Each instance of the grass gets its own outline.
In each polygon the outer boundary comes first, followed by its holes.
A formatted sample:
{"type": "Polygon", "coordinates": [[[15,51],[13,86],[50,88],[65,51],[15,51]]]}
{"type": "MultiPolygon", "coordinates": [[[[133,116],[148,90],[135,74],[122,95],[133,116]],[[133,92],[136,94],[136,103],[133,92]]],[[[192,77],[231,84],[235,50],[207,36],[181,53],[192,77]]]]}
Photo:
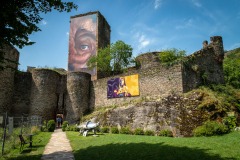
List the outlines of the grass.
{"type": "Polygon", "coordinates": [[[0,160],[6,160],[4,159],[11,160],[37,160],[41,159],[41,157],[44,151],[44,149],[47,143],[48,143],[51,136],[52,132],[41,132],[36,135],[33,136],[33,145],[32,150],[30,147],[29,149],[29,144],[24,145],[23,151],[21,153],[20,150],[20,142],[17,138],[16,140],[16,144],[17,143],[14,148],[13,148],[8,151],[4,152],[5,153],[4,156],[1,156],[0,154],[0,160]]]}
{"type": "Polygon", "coordinates": [[[152,136],[122,135],[124,134],[103,134],[96,137],[90,135],[86,137],[81,136],[76,132],[67,132],[67,135],[70,141],[74,153],[75,159],[79,159],[90,160],[94,159],[101,160],[146,160],[144,159],[157,160],[161,159],[164,160],[228,160],[240,160],[240,154],[239,150],[240,146],[239,139],[240,141],[240,132],[233,132],[229,134],[223,136],[203,137],[179,138],[162,137],[152,136]]]}

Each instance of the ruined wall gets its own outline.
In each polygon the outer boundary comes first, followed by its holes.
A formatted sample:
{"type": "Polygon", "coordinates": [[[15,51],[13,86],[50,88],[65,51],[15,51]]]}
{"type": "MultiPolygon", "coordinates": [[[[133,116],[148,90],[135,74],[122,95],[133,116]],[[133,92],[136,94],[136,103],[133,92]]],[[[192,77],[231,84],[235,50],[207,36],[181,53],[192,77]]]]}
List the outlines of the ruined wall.
{"type": "Polygon", "coordinates": [[[4,52],[4,58],[8,60],[4,60],[5,63],[3,64],[4,70],[0,70],[0,113],[7,112],[5,111],[10,111],[12,106],[12,98],[14,91],[14,75],[17,70],[18,67],[19,53],[14,47],[10,46],[5,46],[4,49],[1,50],[1,52],[4,52]]]}
{"type": "MultiPolygon", "coordinates": [[[[1,111],[9,109],[14,116],[24,113],[31,115],[38,115],[45,119],[55,119],[56,113],[63,113],[64,119],[72,123],[78,122],[81,116],[91,110],[97,109],[101,107],[114,106],[124,106],[128,105],[128,108],[118,108],[110,112],[107,119],[103,120],[116,126],[115,121],[121,125],[130,124],[133,128],[141,127],[148,129],[158,130],[169,127],[178,135],[184,134],[185,130],[182,130],[182,125],[190,125],[187,120],[182,121],[189,111],[183,109],[178,105],[182,100],[173,104],[168,101],[164,102],[161,100],[169,95],[173,94],[179,94],[193,89],[205,83],[223,83],[223,71],[222,67],[223,53],[223,49],[221,37],[212,37],[210,45],[205,45],[203,49],[187,57],[183,62],[169,67],[162,65],[159,61],[157,52],[149,53],[137,57],[138,63],[137,67],[130,70],[123,74],[91,81],[91,74],[80,72],[69,72],[65,75],[60,74],[55,71],[46,69],[33,69],[29,72],[25,73],[20,72],[15,74],[15,79],[13,70],[6,70],[6,72],[0,72],[1,76],[0,83],[0,97],[1,111]],[[116,98],[110,99],[107,98],[107,81],[112,78],[123,76],[132,75],[133,74],[139,74],[139,81],[140,95],[135,97],[116,98]],[[123,120],[124,117],[130,117],[129,120],[123,120]],[[140,102],[148,101],[148,103],[140,103],[140,102]],[[140,104],[139,106],[134,104],[140,104]],[[135,105],[129,106],[131,104],[135,105]]],[[[17,54],[13,51],[13,58],[18,58],[17,54]]],[[[197,114],[192,117],[190,113],[190,118],[197,117],[197,114]]],[[[191,113],[196,113],[193,109],[191,113]]],[[[175,103],[174,99],[170,100],[175,103]]]]}
{"type": "Polygon", "coordinates": [[[67,87],[66,106],[66,120],[67,120],[71,123],[75,122],[80,121],[80,117],[89,110],[89,87],[91,79],[91,75],[87,73],[79,72],[69,72],[67,75],[67,87]]]}
{"type": "Polygon", "coordinates": [[[223,63],[224,53],[222,41],[222,38],[218,36],[214,36],[216,37],[211,37],[211,43],[208,45],[204,45],[203,49],[200,50],[187,57],[186,58],[183,62],[183,72],[182,70],[183,78],[183,91],[186,92],[198,87],[198,86],[202,85],[211,84],[224,84],[223,63]]]}
{"type": "Polygon", "coordinates": [[[90,104],[91,104],[90,108],[93,108],[93,106],[96,108],[106,106],[117,105],[117,106],[128,103],[132,101],[138,101],[143,99],[147,97],[152,97],[156,98],[156,97],[160,98],[173,92],[180,93],[182,93],[182,81],[181,64],[173,66],[170,68],[160,65],[153,67],[144,67],[144,69],[139,69],[133,70],[124,74],[115,76],[116,77],[122,76],[126,75],[139,74],[139,80],[140,96],[133,97],[117,98],[108,99],[107,96],[107,81],[112,78],[114,78],[115,77],[110,77],[97,80],[98,81],[93,81],[93,88],[91,91],[91,97],[90,104]]]}

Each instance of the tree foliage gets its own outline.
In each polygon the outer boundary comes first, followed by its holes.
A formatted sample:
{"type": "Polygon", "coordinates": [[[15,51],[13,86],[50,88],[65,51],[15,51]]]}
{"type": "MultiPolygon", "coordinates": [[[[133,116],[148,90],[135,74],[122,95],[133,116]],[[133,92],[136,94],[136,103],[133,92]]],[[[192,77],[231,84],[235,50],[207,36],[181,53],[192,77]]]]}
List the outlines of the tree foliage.
{"type": "Polygon", "coordinates": [[[240,48],[238,48],[234,50],[229,52],[228,53],[224,60],[223,66],[224,72],[224,76],[226,84],[232,85],[234,87],[240,89],[240,48]]]}
{"type": "Polygon", "coordinates": [[[9,0],[4,3],[1,3],[0,8],[0,64],[0,68],[3,68],[3,63],[7,60],[3,58],[5,53],[3,49],[5,45],[16,46],[22,48],[25,46],[34,44],[35,42],[29,41],[29,36],[34,32],[42,31],[37,25],[44,19],[39,15],[42,13],[47,13],[53,11],[51,10],[56,10],[60,12],[69,12],[73,9],[77,9],[77,5],[72,2],[62,2],[62,0],[9,0]]]}
{"type": "Polygon", "coordinates": [[[131,46],[127,44],[126,44],[122,41],[117,41],[117,42],[111,45],[110,51],[112,59],[111,64],[112,62],[113,71],[121,71],[125,68],[127,68],[132,61],[132,50],[133,50],[131,46]]]}
{"type": "Polygon", "coordinates": [[[159,58],[162,63],[167,63],[172,62],[176,60],[180,59],[185,56],[186,56],[186,51],[184,50],[179,50],[175,48],[170,49],[164,50],[163,51],[159,53],[159,58]]]}
{"type": "Polygon", "coordinates": [[[27,45],[31,45],[35,42],[30,42],[28,36],[34,32],[36,32],[40,31],[40,28],[36,25],[41,22],[43,18],[40,15],[40,13],[44,13],[51,12],[53,8],[55,10],[56,10],[60,12],[67,11],[65,12],[70,12],[73,8],[77,9],[77,5],[76,5],[72,2],[62,2],[62,0],[9,0],[5,3],[1,3],[0,8],[0,22],[1,20],[0,27],[0,40],[1,44],[9,44],[20,47],[21,48],[27,45]]]}
{"type": "Polygon", "coordinates": [[[98,68],[98,70],[106,72],[110,72],[112,70],[110,64],[111,61],[110,46],[106,46],[108,47],[98,49],[98,53],[97,56],[95,56],[91,57],[87,63],[88,67],[91,69],[92,69],[97,66],[98,68]]]}
{"type": "Polygon", "coordinates": [[[132,54],[132,48],[130,45],[126,44],[122,41],[118,41],[105,48],[101,49],[98,50],[98,52],[97,56],[92,57],[88,62],[88,67],[93,68],[97,66],[98,70],[104,72],[112,72],[110,71],[117,72],[121,72],[130,65],[131,65],[133,61],[132,54]]]}

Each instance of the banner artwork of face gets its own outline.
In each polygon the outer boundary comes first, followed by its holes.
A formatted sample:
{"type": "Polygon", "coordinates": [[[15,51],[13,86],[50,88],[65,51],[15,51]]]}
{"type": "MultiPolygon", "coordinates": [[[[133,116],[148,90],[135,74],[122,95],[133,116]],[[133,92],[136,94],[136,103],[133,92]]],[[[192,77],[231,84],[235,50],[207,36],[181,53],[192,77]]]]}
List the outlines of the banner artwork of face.
{"type": "Polygon", "coordinates": [[[107,85],[108,85],[107,92],[107,97],[110,98],[130,97],[134,96],[138,96],[139,94],[139,93],[138,75],[139,74],[133,75],[116,78],[108,80],[107,85]]]}
{"type": "MultiPolygon", "coordinates": [[[[96,14],[92,14],[94,15],[88,15],[80,17],[76,17],[71,19],[70,29],[69,38],[69,50],[68,67],[68,71],[79,71],[82,69],[87,69],[87,63],[90,58],[94,55],[96,55],[96,24],[97,18],[96,14]]],[[[96,74],[92,72],[91,74],[96,74]]]]}

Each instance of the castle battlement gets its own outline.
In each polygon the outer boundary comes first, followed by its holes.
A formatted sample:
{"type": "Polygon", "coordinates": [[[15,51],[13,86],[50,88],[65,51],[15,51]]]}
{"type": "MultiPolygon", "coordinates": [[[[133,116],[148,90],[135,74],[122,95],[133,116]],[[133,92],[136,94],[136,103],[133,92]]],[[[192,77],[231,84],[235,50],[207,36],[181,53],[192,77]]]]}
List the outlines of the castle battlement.
{"type": "Polygon", "coordinates": [[[223,60],[223,49],[222,38],[218,36],[215,37],[211,37],[211,43],[207,45],[200,50],[184,58],[184,60],[168,68],[160,63],[157,52],[148,53],[138,56],[139,66],[129,71],[122,74],[91,81],[91,75],[83,72],[65,72],[68,74],[59,74],[58,72],[48,69],[42,69],[32,68],[27,72],[8,71],[8,70],[0,71],[1,77],[6,76],[0,79],[0,88],[2,96],[0,100],[1,112],[8,111],[13,115],[20,115],[23,113],[31,115],[37,115],[41,116],[45,119],[55,119],[56,113],[62,113],[68,122],[75,122],[80,120],[80,117],[90,110],[101,107],[115,105],[120,105],[148,97],[155,99],[167,96],[173,92],[179,94],[186,92],[205,84],[220,83],[224,83],[222,60],[223,60]],[[133,74],[138,74],[139,76],[140,96],[123,98],[111,99],[107,99],[107,81],[112,78],[128,75],[132,75],[133,74]]]}

